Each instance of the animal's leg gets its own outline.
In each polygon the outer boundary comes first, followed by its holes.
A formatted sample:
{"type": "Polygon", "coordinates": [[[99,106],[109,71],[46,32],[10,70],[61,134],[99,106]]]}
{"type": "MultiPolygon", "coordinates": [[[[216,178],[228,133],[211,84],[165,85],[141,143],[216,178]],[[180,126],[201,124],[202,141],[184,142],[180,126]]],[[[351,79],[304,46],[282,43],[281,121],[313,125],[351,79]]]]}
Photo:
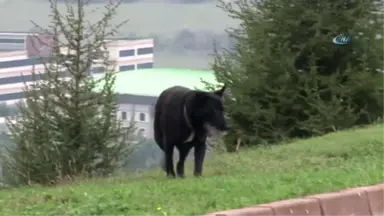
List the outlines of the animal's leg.
{"type": "Polygon", "coordinates": [[[179,149],[179,160],[177,164],[177,174],[180,178],[184,178],[184,165],[186,158],[187,157],[190,150],[192,146],[184,146],[180,148],[179,149]]]}
{"type": "Polygon", "coordinates": [[[161,125],[159,123],[158,117],[159,119],[158,115],[154,120],[154,137],[156,142],[162,151],[164,151],[164,146],[163,139],[163,135],[161,131],[161,125]]]}
{"type": "Polygon", "coordinates": [[[164,153],[161,159],[161,169],[166,172],[167,171],[166,166],[166,158],[164,153]]]}
{"type": "Polygon", "coordinates": [[[171,143],[164,143],[165,145],[165,165],[168,178],[169,177],[175,177],[175,174],[173,162],[173,155],[174,145],[171,143]]]}
{"type": "Polygon", "coordinates": [[[194,174],[196,177],[201,176],[202,172],[202,169],[204,161],[205,156],[206,148],[205,142],[201,143],[197,143],[199,144],[195,145],[194,154],[194,174]]]}

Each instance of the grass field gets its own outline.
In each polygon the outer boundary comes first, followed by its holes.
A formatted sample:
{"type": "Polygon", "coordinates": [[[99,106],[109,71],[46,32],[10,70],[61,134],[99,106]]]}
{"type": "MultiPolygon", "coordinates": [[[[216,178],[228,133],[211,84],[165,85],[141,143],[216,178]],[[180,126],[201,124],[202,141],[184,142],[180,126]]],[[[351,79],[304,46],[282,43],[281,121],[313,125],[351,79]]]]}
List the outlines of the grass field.
{"type": "Polygon", "coordinates": [[[250,206],[267,202],[311,194],[334,191],[350,187],[355,187],[375,184],[383,181],[383,125],[377,125],[366,128],[340,132],[317,138],[297,141],[292,143],[278,146],[256,148],[236,154],[216,154],[206,164],[203,178],[197,179],[191,176],[191,163],[187,170],[187,178],[182,180],[169,180],[159,171],[117,178],[90,181],[52,188],[26,188],[12,189],[0,191],[0,215],[122,215],[163,215],[162,210],[169,215],[196,215],[214,211],[250,206]],[[162,211],[156,210],[160,206],[162,211]]]}

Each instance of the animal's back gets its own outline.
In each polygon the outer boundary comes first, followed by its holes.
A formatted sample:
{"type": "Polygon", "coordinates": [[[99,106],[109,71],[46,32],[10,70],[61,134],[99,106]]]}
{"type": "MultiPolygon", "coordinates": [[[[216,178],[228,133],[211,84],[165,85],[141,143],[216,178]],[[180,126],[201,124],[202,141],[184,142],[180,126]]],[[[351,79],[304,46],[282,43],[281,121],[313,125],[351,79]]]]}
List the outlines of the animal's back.
{"type": "Polygon", "coordinates": [[[161,149],[164,150],[163,136],[165,135],[168,129],[167,126],[171,126],[173,120],[181,119],[183,116],[182,110],[184,103],[184,99],[187,94],[190,90],[190,89],[180,86],[173,86],[163,91],[160,95],[156,103],[155,107],[154,130],[155,140],[161,149]]]}

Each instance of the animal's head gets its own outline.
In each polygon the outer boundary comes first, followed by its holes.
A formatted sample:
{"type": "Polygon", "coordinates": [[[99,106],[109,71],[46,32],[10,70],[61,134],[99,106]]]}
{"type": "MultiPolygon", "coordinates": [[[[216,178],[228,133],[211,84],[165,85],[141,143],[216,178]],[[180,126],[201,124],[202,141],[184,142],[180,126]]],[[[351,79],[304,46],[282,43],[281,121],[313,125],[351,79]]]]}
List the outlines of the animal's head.
{"type": "Polygon", "coordinates": [[[210,136],[217,136],[225,132],[229,129],[227,124],[225,120],[224,112],[224,108],[222,98],[224,92],[226,88],[226,84],[220,89],[213,92],[206,92],[200,91],[196,92],[196,94],[194,102],[196,106],[195,107],[194,113],[197,118],[201,120],[201,122],[204,126],[210,136]]]}

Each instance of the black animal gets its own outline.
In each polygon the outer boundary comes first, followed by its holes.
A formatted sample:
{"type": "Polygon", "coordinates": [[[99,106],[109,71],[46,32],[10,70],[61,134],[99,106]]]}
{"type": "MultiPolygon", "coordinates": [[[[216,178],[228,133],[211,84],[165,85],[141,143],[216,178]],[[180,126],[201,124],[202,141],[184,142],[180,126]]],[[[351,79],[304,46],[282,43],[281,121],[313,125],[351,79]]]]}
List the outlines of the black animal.
{"type": "Polygon", "coordinates": [[[179,151],[179,160],[176,168],[178,177],[184,177],[184,163],[187,156],[192,147],[194,147],[194,176],[201,176],[202,172],[202,168],[205,156],[207,135],[212,136],[217,136],[228,129],[224,116],[224,110],[222,102],[222,96],[226,88],[225,84],[220,90],[212,92],[198,91],[179,86],[170,87],[161,93],[155,105],[154,130],[155,140],[158,145],[163,151],[165,156],[163,165],[168,177],[176,177],[173,162],[173,151],[175,146],[179,151]]]}

